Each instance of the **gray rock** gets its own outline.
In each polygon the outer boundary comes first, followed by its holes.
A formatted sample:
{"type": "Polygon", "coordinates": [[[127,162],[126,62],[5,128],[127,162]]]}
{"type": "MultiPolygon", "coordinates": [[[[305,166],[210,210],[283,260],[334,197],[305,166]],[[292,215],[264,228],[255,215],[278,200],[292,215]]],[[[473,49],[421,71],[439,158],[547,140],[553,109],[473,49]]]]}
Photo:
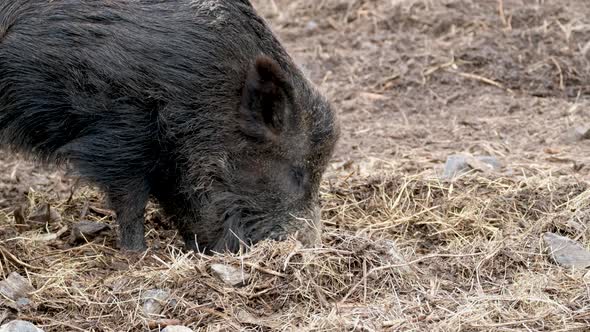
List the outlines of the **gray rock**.
{"type": "Polygon", "coordinates": [[[230,286],[239,286],[245,284],[249,280],[250,276],[249,274],[245,272],[241,269],[228,265],[220,264],[212,264],[211,269],[214,275],[230,286]]]}
{"type": "Polygon", "coordinates": [[[305,30],[310,31],[314,31],[318,29],[318,23],[316,21],[312,20],[309,20],[305,26],[305,30]]]}
{"type": "Polygon", "coordinates": [[[10,313],[9,309],[1,309],[0,312],[0,325],[5,322],[10,315],[10,313]]]}
{"type": "Polygon", "coordinates": [[[34,291],[34,287],[30,284],[29,280],[23,277],[19,273],[13,272],[4,280],[0,281],[0,293],[7,298],[11,300],[16,301],[21,298],[27,298],[28,294],[34,291]]]}
{"type": "Polygon", "coordinates": [[[0,327],[0,332],[42,332],[44,331],[38,328],[34,325],[32,323],[20,320],[14,320],[10,322],[1,326],[0,327]]]}
{"type": "Polygon", "coordinates": [[[37,207],[29,217],[28,219],[31,221],[46,223],[46,222],[50,223],[54,223],[61,222],[62,218],[59,212],[48,204],[44,204],[37,207]]]}
{"type": "Polygon", "coordinates": [[[152,289],[154,290],[149,290],[143,293],[141,297],[143,301],[143,311],[148,315],[159,315],[162,311],[167,302],[170,297],[170,291],[168,290],[152,289]]]}
{"type": "Polygon", "coordinates": [[[548,248],[551,256],[556,263],[565,267],[572,268],[585,268],[590,267],[590,251],[586,250],[582,245],[572,239],[552,233],[545,233],[543,236],[544,241],[548,248]]]}
{"type": "Polygon", "coordinates": [[[88,221],[81,221],[73,226],[70,237],[70,241],[74,243],[82,241],[91,240],[102,232],[110,229],[109,225],[103,223],[88,221]]]}
{"type": "Polygon", "coordinates": [[[168,326],[161,331],[163,332],[193,332],[193,330],[187,327],[178,325],[170,325],[172,326],[168,326]]]}
{"type": "Polygon", "coordinates": [[[27,308],[34,306],[30,299],[23,297],[16,299],[16,305],[17,309],[21,310],[27,308]]]}
{"type": "Polygon", "coordinates": [[[581,140],[585,140],[590,139],[590,126],[579,126],[575,128],[575,135],[576,139],[581,140]]]}
{"type": "Polygon", "coordinates": [[[473,157],[465,155],[451,155],[447,157],[442,177],[445,179],[451,179],[459,175],[463,174],[472,169],[484,172],[495,171],[501,168],[501,164],[498,159],[492,156],[479,156],[473,157]]]}

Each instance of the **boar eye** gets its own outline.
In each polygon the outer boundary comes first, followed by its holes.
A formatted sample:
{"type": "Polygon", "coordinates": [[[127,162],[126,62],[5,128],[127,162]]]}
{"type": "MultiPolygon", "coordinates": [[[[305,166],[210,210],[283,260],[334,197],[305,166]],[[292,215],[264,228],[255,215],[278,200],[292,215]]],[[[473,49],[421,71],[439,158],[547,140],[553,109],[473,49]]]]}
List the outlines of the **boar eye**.
{"type": "Polygon", "coordinates": [[[302,187],[304,185],[306,174],[304,169],[300,167],[292,167],[290,170],[290,176],[292,180],[298,187],[302,187]]]}

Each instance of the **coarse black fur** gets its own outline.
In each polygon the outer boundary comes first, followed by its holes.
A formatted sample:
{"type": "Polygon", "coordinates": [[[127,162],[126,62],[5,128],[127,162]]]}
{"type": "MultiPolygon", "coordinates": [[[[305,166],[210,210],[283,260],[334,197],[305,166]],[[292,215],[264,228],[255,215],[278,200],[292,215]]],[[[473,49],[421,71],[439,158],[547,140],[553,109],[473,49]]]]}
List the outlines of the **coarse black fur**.
{"type": "Polygon", "coordinates": [[[192,249],[237,251],[241,242],[248,244],[267,238],[281,238],[298,231],[302,240],[312,242],[317,238],[319,182],[338,136],[334,115],[326,101],[296,67],[283,48],[247,0],[7,0],[0,2],[0,145],[25,153],[42,162],[70,163],[83,178],[101,186],[117,214],[123,248],[137,250],[145,248],[143,219],[145,206],[150,196],[155,198],[170,217],[174,218],[187,246],[192,249]]]}

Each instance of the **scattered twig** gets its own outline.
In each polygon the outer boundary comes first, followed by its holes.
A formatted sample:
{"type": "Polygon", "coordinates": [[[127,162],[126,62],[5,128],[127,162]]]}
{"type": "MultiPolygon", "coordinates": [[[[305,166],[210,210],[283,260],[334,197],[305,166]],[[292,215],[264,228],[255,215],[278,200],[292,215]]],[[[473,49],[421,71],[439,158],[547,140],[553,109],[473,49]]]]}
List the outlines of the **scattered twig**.
{"type": "Polygon", "coordinates": [[[508,91],[506,92],[514,93],[511,89],[507,88],[502,84],[498,82],[493,80],[476,74],[461,72],[456,72],[457,75],[470,79],[482,82],[486,84],[491,85],[496,87],[508,91]]]}

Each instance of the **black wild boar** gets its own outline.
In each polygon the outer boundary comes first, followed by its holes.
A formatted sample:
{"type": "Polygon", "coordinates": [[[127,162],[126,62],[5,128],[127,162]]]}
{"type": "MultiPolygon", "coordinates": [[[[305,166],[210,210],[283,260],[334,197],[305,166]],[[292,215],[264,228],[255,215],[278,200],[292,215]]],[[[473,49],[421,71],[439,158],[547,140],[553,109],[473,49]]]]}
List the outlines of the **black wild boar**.
{"type": "Polygon", "coordinates": [[[122,249],[144,250],[144,208],[151,195],[175,222],[188,248],[204,251],[238,250],[241,242],[250,244],[266,238],[279,239],[296,232],[303,243],[315,243],[319,234],[318,196],[320,181],[339,135],[334,114],[327,102],[301,73],[265,23],[247,0],[1,0],[0,5],[0,142],[4,147],[30,155],[39,162],[69,163],[81,177],[97,185],[104,191],[117,214],[122,249]]]}

